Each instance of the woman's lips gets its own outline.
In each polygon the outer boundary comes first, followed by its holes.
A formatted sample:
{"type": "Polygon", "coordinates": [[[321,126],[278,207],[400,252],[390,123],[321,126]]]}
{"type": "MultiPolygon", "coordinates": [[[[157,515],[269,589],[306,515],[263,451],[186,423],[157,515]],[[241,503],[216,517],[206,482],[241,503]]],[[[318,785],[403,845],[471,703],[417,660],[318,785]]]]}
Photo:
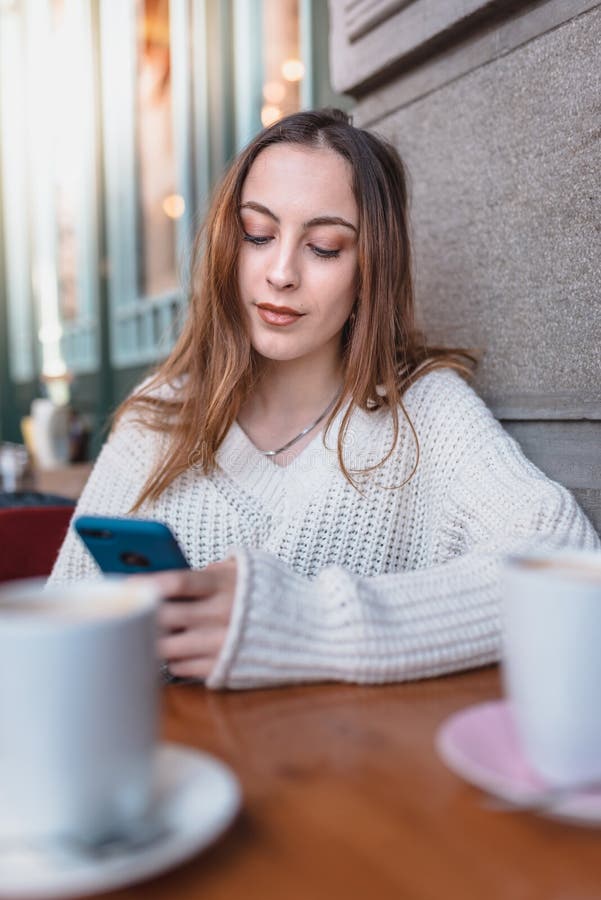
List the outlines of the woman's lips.
{"type": "Polygon", "coordinates": [[[290,312],[277,311],[274,309],[257,305],[256,307],[259,315],[265,322],[272,325],[281,326],[289,325],[299,320],[304,315],[290,312]]]}

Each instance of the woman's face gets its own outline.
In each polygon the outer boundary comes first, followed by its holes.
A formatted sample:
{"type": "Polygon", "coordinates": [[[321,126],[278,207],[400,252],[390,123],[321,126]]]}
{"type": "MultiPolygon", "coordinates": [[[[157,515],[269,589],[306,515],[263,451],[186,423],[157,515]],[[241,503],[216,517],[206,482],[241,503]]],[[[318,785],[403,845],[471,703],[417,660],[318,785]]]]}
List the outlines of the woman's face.
{"type": "Polygon", "coordinates": [[[240,297],[249,322],[252,346],[260,355],[274,361],[327,358],[339,359],[342,329],[351,312],[356,297],[358,210],[351,186],[351,166],[332,149],[312,149],[284,143],[266,148],[255,160],[243,185],[240,213],[244,234],[239,256],[238,273],[240,297]]]}

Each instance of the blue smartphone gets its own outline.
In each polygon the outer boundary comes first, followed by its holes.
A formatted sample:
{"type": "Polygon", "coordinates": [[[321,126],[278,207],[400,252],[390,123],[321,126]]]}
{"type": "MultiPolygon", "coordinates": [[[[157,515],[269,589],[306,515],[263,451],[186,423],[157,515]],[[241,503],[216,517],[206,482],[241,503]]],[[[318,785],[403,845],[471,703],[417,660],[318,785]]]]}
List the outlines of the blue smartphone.
{"type": "Polygon", "coordinates": [[[74,522],[75,530],[104,573],[133,574],[144,572],[148,573],[174,569],[188,569],[189,565],[181,548],[169,527],[159,521],[95,516],[79,516],[74,522]]]}

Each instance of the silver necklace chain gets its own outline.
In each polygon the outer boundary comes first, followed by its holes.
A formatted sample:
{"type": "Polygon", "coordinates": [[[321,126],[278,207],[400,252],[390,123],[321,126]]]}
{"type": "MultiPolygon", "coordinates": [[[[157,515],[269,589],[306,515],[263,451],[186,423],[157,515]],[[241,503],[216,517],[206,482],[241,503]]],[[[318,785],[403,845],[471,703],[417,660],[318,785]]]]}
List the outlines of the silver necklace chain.
{"type": "Polygon", "coordinates": [[[275,450],[261,451],[264,456],[273,457],[288,449],[299,441],[303,437],[311,431],[323,420],[333,407],[341,394],[341,390],[339,390],[320,416],[293,438],[281,447],[275,450]]]}

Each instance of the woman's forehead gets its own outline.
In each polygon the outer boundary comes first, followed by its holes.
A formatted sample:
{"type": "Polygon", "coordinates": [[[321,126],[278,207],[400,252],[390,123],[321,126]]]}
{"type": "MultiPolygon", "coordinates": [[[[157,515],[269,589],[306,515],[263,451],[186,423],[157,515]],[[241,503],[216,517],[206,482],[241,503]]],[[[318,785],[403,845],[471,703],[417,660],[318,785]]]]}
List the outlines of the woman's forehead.
{"type": "Polygon", "coordinates": [[[329,148],[313,148],[288,144],[278,144],[267,148],[255,159],[244,182],[241,197],[242,202],[254,201],[267,207],[278,215],[291,206],[311,212],[311,216],[319,214],[336,214],[357,219],[357,206],[352,188],[352,172],[349,163],[341,156],[329,148]]]}

